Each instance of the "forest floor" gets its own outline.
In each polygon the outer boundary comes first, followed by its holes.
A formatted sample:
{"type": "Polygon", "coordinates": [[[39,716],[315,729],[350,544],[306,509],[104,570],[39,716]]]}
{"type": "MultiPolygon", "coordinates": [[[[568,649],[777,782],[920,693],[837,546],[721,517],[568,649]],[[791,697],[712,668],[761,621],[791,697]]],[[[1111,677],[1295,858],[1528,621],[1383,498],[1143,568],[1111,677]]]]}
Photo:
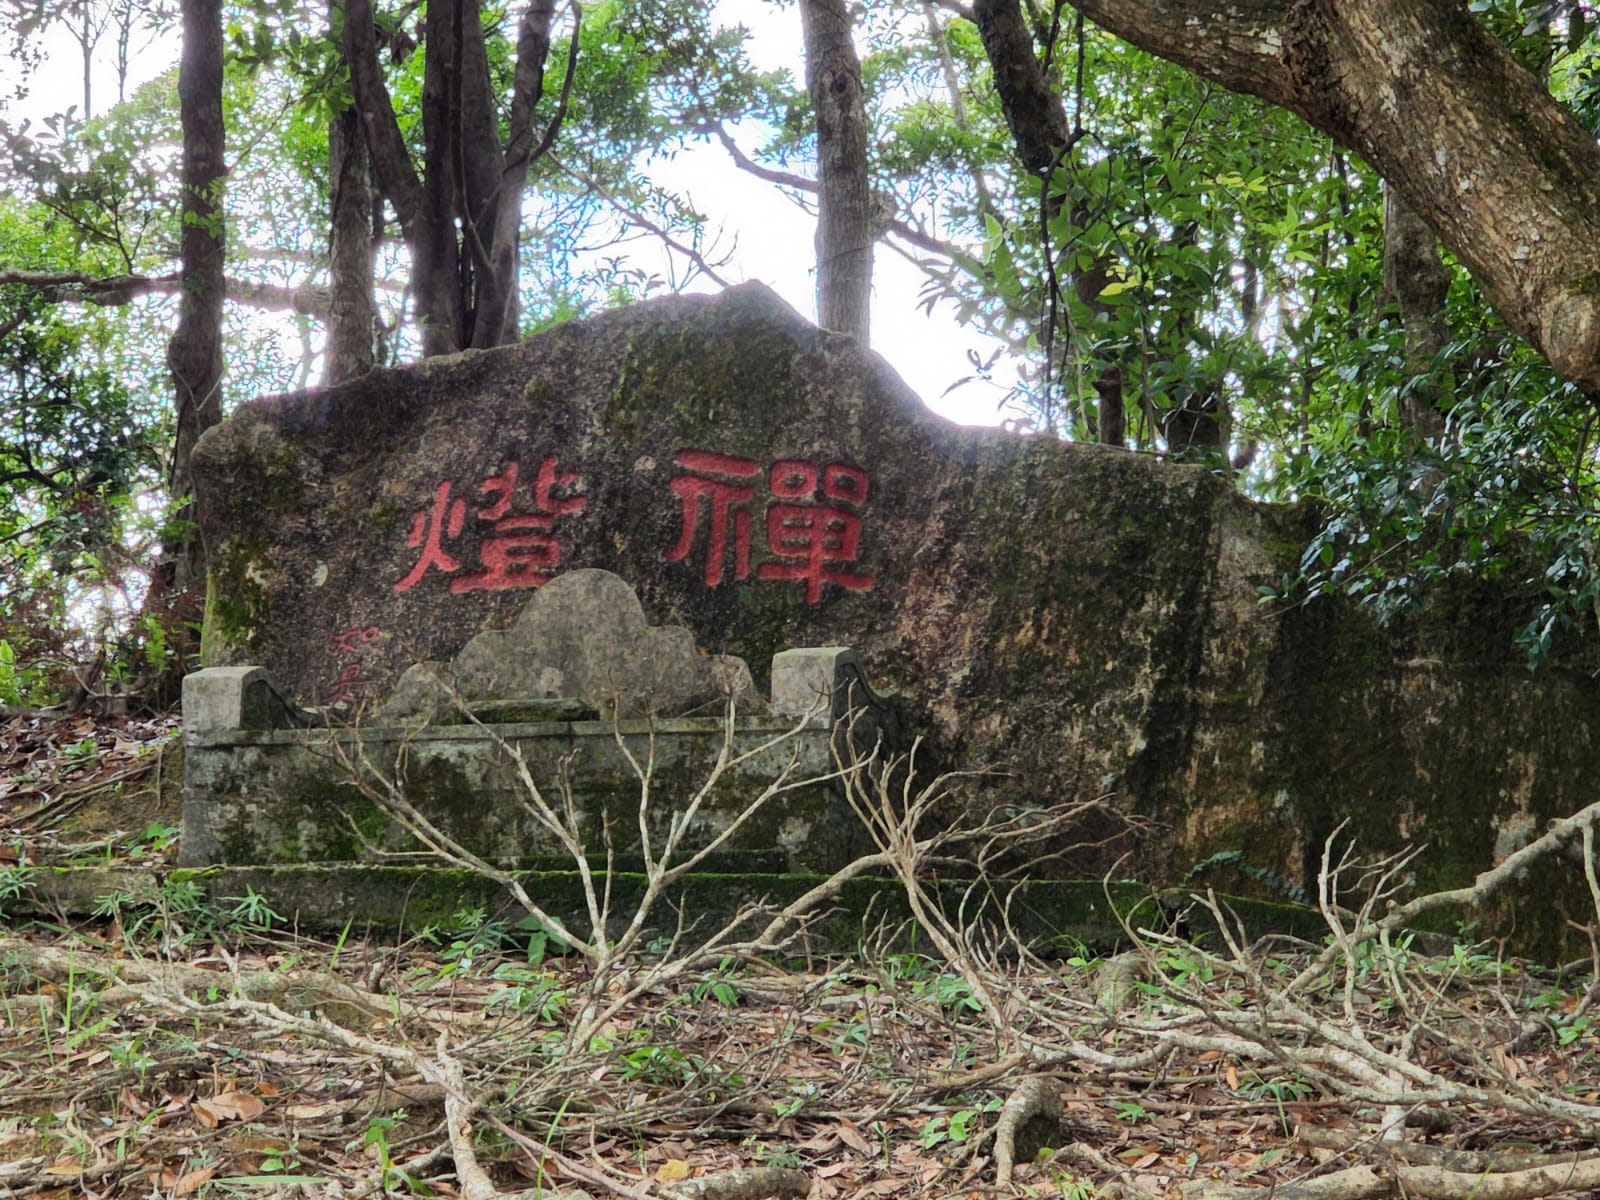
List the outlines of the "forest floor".
{"type": "Polygon", "coordinates": [[[1600,1020],[1590,1023],[1591,973],[1548,971],[1465,945],[1442,957],[1391,949],[1288,994],[1274,989],[1324,948],[1284,943],[1253,950],[1254,975],[1229,975],[1222,960],[1172,940],[1127,953],[970,964],[867,946],[847,961],[719,961],[638,993],[574,1043],[578,1015],[629,989],[674,948],[657,944],[606,978],[542,934],[464,911],[455,926],[388,941],[351,932],[331,944],[287,930],[262,896],[208,904],[163,883],[178,837],[172,720],[14,717],[0,726],[0,919],[0,1197],[488,1195],[485,1190],[571,1196],[1070,1197],[1339,1200],[1398,1194],[1507,1200],[1597,1187],[1600,1020]],[[150,871],[151,888],[106,895],[90,917],[25,915],[30,876],[43,863],[88,858],[150,871]],[[1381,1079],[1338,1069],[1347,1038],[1406,1054],[1404,1110],[1382,1104],[1381,1079]],[[1311,1014],[1293,1030],[1252,1022],[1265,1006],[1292,1004],[1311,1014]]]}

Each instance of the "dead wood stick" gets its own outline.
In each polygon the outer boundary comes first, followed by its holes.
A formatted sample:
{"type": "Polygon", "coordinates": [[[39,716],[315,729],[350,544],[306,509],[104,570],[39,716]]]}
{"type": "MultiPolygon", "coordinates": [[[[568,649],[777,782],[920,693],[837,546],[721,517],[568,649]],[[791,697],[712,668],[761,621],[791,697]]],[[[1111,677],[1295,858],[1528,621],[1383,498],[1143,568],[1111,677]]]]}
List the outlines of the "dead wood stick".
{"type": "Polygon", "coordinates": [[[1051,1162],[1064,1162],[1084,1174],[1097,1177],[1095,1181],[1100,1192],[1117,1200],[1157,1200],[1156,1195],[1130,1181],[1128,1169],[1113,1162],[1098,1151],[1083,1143],[1070,1143],[1056,1151],[1051,1162]]]}
{"type": "Polygon", "coordinates": [[[0,1164],[0,1186],[8,1186],[19,1180],[29,1180],[35,1178],[40,1170],[48,1163],[42,1155],[6,1163],[0,1164]]]}
{"type": "Polygon", "coordinates": [[[1266,1187],[1241,1187],[1206,1179],[1182,1186],[1184,1200],[1287,1200],[1371,1200],[1397,1193],[1418,1200],[1533,1200],[1559,1192],[1588,1190],[1600,1185],[1600,1156],[1571,1164],[1549,1165],[1507,1172],[1457,1171],[1435,1166],[1407,1165],[1383,1168],[1364,1165],[1307,1180],[1266,1187]]]}
{"type": "Polygon", "coordinates": [[[44,1158],[36,1157],[0,1165],[0,1187],[6,1197],[23,1196],[37,1191],[65,1189],[112,1180],[147,1177],[156,1173],[158,1165],[140,1164],[129,1159],[118,1159],[83,1168],[71,1174],[60,1174],[48,1167],[44,1158]]]}
{"type": "Polygon", "coordinates": [[[1018,1068],[1028,1064],[1030,1056],[1028,1051],[1017,1051],[998,1060],[967,1072],[937,1076],[928,1082],[926,1090],[933,1093],[964,1092],[980,1087],[1012,1073],[1018,1068]]]}
{"type": "Polygon", "coordinates": [[[1591,1152],[1571,1152],[1559,1154],[1533,1154],[1474,1152],[1409,1141],[1380,1142],[1375,1130],[1363,1133],[1323,1127],[1303,1126],[1297,1132],[1297,1139],[1309,1147],[1342,1152],[1361,1150],[1392,1156],[1409,1164],[1442,1168],[1463,1173],[1513,1172],[1546,1167],[1571,1167],[1600,1157],[1591,1152]]]}
{"type": "Polygon", "coordinates": [[[460,1065],[448,1052],[446,1031],[438,1034],[434,1057],[430,1060],[418,1055],[416,1064],[426,1079],[443,1086],[448,1140],[461,1195],[466,1200],[495,1200],[499,1191],[478,1160],[473,1144],[471,1122],[476,1106],[460,1065]]]}
{"type": "Polygon", "coordinates": [[[1427,894],[1391,909],[1379,920],[1366,922],[1351,931],[1352,937],[1367,938],[1382,932],[1400,929],[1412,923],[1422,914],[1443,907],[1462,907],[1479,902],[1503,885],[1522,876],[1539,859],[1556,851],[1600,821],[1600,802],[1594,802],[1568,817],[1552,822],[1544,835],[1509,855],[1494,867],[1479,874],[1470,886],[1427,894]]]}
{"type": "Polygon", "coordinates": [[[772,1165],[724,1170],[661,1189],[664,1194],[682,1200],[794,1200],[807,1196],[811,1188],[811,1178],[802,1170],[772,1165]]]}

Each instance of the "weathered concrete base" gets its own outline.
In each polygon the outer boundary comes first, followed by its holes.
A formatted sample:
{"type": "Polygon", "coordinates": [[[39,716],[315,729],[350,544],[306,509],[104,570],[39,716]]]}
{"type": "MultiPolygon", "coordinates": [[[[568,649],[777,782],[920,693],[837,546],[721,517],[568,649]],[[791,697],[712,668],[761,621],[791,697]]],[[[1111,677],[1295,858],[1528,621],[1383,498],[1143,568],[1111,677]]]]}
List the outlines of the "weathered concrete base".
{"type": "Polygon", "coordinates": [[[768,871],[835,870],[867,849],[867,833],[851,811],[838,777],[843,742],[874,747],[888,724],[849,649],[835,647],[780,653],[771,672],[780,689],[777,710],[757,716],[573,721],[570,701],[496,699],[489,710],[439,712],[432,724],[306,728],[312,719],[284,699],[260,667],[200,670],[185,681],[185,782],[181,860],[184,866],[416,861],[439,850],[438,833],[497,865],[528,867],[553,856],[570,865],[573,850],[551,827],[551,818],[569,826],[592,859],[634,869],[677,838],[676,862],[705,850],[705,869],[768,871]]]}
{"type": "Polygon", "coordinates": [[[428,854],[418,830],[423,820],[496,865],[517,865],[564,852],[559,840],[534,814],[540,799],[564,818],[569,799],[580,835],[591,855],[604,858],[608,834],[624,862],[640,857],[639,812],[645,789],[640,773],[651,763],[646,821],[656,850],[697,795],[700,804],[683,829],[682,854],[705,850],[738,820],[739,834],[718,850],[722,867],[831,869],[853,858],[864,835],[834,782],[829,729],[801,731],[767,720],[736,720],[731,732],[717,719],[681,719],[651,723],[587,721],[329,731],[240,731],[225,742],[190,740],[187,761],[182,847],[183,865],[380,861],[428,854]],[[740,764],[713,778],[714,764],[725,745],[740,764]],[[409,818],[399,809],[400,796],[417,814],[409,818]]]}

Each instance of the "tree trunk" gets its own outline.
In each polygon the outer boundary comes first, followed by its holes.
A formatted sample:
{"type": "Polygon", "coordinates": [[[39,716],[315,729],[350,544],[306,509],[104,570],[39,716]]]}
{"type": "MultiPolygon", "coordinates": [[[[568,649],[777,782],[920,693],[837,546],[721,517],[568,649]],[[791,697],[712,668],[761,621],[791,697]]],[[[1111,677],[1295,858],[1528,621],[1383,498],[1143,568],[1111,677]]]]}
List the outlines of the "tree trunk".
{"type": "Polygon", "coordinates": [[[1431,228],[1400,199],[1393,188],[1386,188],[1384,210],[1383,277],[1382,307],[1393,309],[1400,319],[1404,337],[1408,372],[1413,376],[1398,403],[1402,422],[1423,440],[1439,436],[1445,428],[1438,357],[1448,340],[1446,305],[1452,275],[1440,256],[1438,242],[1431,228]]]}
{"type": "Polygon", "coordinates": [[[1224,6],[1205,0],[1076,0],[1085,15],[1133,44],[1230,88],[1280,105],[1365,156],[1471,272],[1501,316],[1549,360],[1558,373],[1600,401],[1600,152],[1591,133],[1471,15],[1465,0],[1238,0],[1224,6]]]}
{"type": "Polygon", "coordinates": [[[224,291],[224,236],[222,198],[225,176],[222,96],[223,46],[220,0],[183,0],[181,7],[183,39],[178,82],[182,136],[182,230],[180,247],[182,282],[179,321],[166,353],[175,389],[177,428],[170,482],[171,496],[184,502],[177,515],[186,528],[174,555],[173,583],[179,591],[198,589],[204,578],[204,550],[193,529],[191,455],[201,433],[220,422],[223,363],[221,337],[224,291]]]}
{"type": "Polygon", "coordinates": [[[1060,96],[1048,83],[1034,53],[1033,40],[1017,0],[974,0],[971,12],[993,74],[994,83],[1021,162],[1030,173],[1043,178],[1054,172],[1069,144],[1070,128],[1060,96]]]}
{"type": "MultiPolygon", "coordinates": [[[[1051,186],[1072,144],[1072,133],[1060,94],[1050,86],[1035,54],[1033,38],[1017,0],[975,0],[972,11],[1019,159],[1030,173],[1041,178],[1047,214],[1055,214],[1062,203],[1061,192],[1051,186]]],[[[1104,363],[1093,383],[1098,399],[1090,433],[1099,443],[1121,447],[1126,444],[1125,376],[1121,363],[1104,363]]],[[[1098,315],[1109,313],[1112,307],[1100,298],[1111,277],[1108,260],[1100,259],[1072,273],[1072,289],[1079,303],[1098,315]]],[[[1087,222],[1084,212],[1074,211],[1074,224],[1080,227],[1087,222]]]]}
{"type": "Polygon", "coordinates": [[[575,30],[562,97],[541,139],[534,138],[533,111],[542,95],[554,0],[532,0],[520,21],[507,142],[501,145],[479,0],[430,0],[425,19],[425,56],[422,106],[423,160],[420,175],[411,159],[379,70],[370,0],[347,0],[343,48],[372,160],[383,191],[395,208],[412,256],[412,281],[426,356],[505,343],[517,335],[517,255],[524,189],[530,164],[550,146],[563,117],[575,60],[581,6],[572,2],[575,30]]]}
{"type": "MultiPolygon", "coordinates": [[[[469,174],[468,208],[472,215],[470,225],[484,250],[475,264],[477,272],[472,345],[490,346],[513,341],[517,335],[517,266],[522,210],[521,202],[530,165],[543,148],[534,144],[533,112],[543,95],[554,8],[554,0],[531,0],[519,24],[508,141],[503,155],[496,140],[478,175],[469,174]]],[[[482,59],[480,107],[488,113],[486,128],[492,136],[495,126],[480,24],[473,52],[482,59]]]]}
{"type": "Polygon", "coordinates": [[[353,108],[337,114],[329,124],[329,149],[331,192],[330,235],[330,287],[324,383],[334,384],[366,374],[374,365],[376,310],[373,295],[374,246],[371,218],[374,190],[369,156],[357,114],[353,108]]]}
{"type": "Polygon", "coordinates": [[[459,136],[461,109],[459,46],[463,0],[430,0],[426,13],[424,41],[422,213],[413,237],[413,288],[422,327],[424,356],[453,353],[468,346],[468,335],[462,292],[466,283],[456,227],[459,157],[469,152],[459,136]]]}
{"type": "Polygon", "coordinates": [[[868,343],[874,241],[873,202],[867,159],[867,131],[859,61],[851,41],[850,19],[844,0],[801,0],[800,9],[806,58],[807,81],[815,115],[818,150],[819,211],[816,238],[818,324],[825,328],[851,334],[864,344],[868,343]]]}
{"type": "Polygon", "coordinates": [[[1101,444],[1120,447],[1125,445],[1125,425],[1124,378],[1120,367],[1113,365],[1102,372],[1093,383],[1098,399],[1095,412],[1094,437],[1101,444]]]}

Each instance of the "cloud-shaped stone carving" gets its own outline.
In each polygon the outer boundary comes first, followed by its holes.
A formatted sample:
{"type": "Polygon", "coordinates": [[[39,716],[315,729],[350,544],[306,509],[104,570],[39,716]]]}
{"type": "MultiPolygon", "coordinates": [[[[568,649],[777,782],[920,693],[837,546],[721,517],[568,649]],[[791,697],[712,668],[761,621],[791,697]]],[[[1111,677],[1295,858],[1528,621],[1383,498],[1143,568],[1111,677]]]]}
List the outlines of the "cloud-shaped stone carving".
{"type": "Polygon", "coordinates": [[[400,722],[449,711],[458,702],[574,700],[603,714],[616,716],[679,715],[702,709],[717,710],[730,695],[746,704],[757,699],[749,669],[741,658],[700,654],[688,628],[650,625],[636,592],[623,578],[602,569],[578,569],[558,576],[535,592],[510,629],[483,631],[471,639],[451,663],[419,663],[406,670],[390,700],[379,711],[378,720],[400,722]]]}

